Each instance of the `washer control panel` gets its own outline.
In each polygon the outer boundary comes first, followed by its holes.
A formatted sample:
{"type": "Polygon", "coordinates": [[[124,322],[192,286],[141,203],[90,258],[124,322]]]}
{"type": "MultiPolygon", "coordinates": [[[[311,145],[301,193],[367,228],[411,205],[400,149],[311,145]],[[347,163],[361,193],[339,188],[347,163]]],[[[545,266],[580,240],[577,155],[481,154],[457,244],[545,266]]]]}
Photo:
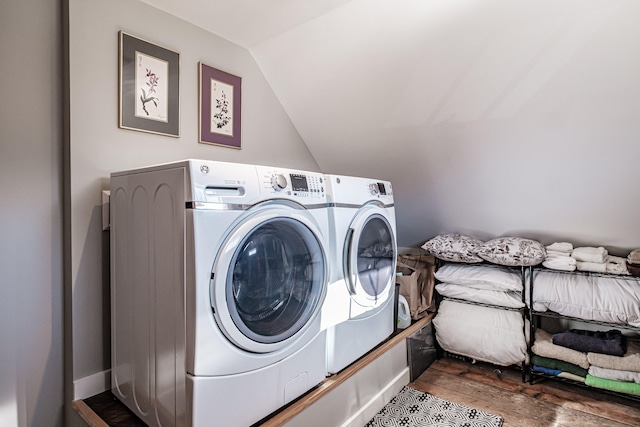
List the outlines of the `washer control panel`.
{"type": "Polygon", "coordinates": [[[298,171],[282,169],[266,168],[258,167],[258,171],[262,189],[269,193],[277,193],[283,196],[291,196],[294,198],[325,198],[325,185],[323,175],[319,173],[298,171]]]}

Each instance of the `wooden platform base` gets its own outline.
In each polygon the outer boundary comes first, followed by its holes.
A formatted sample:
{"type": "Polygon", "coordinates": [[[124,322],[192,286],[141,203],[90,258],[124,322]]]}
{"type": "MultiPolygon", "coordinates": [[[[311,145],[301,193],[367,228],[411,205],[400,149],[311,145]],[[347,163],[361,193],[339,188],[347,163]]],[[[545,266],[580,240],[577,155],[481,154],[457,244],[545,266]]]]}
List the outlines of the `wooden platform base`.
{"type": "MultiPolygon", "coordinates": [[[[273,427],[280,426],[288,421],[325,395],[330,392],[356,373],[386,352],[421,329],[431,321],[433,314],[413,323],[410,327],[394,334],[390,338],[336,375],[331,376],[324,380],[321,384],[304,395],[286,406],[258,424],[261,427],[273,427]]],[[[90,427],[107,427],[111,426],[126,427],[142,427],[146,425],[139,419],[125,406],[116,399],[110,391],[106,391],[90,398],[73,402],[73,407],[90,427]]]]}

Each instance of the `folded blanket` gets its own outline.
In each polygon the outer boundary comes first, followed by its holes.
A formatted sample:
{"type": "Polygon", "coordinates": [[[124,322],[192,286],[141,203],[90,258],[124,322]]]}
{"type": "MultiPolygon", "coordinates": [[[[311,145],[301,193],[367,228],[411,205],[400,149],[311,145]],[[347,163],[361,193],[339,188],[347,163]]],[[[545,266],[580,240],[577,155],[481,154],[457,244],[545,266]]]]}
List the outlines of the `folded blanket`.
{"type": "Polygon", "coordinates": [[[588,353],[587,358],[588,362],[593,365],[604,368],[636,372],[640,372],[640,340],[634,339],[627,339],[627,352],[621,357],[595,353],[588,353]]]}
{"type": "Polygon", "coordinates": [[[618,330],[610,330],[605,332],[574,329],[570,329],[563,332],[552,335],[552,341],[554,344],[569,348],[577,351],[586,352],[600,353],[618,356],[623,356],[626,352],[627,348],[626,337],[618,330]]]}
{"type": "Polygon", "coordinates": [[[550,255],[546,257],[542,264],[547,268],[556,270],[573,271],[576,269],[576,265],[577,261],[573,258],[569,256],[550,255]]]}
{"type": "Polygon", "coordinates": [[[609,252],[603,247],[580,247],[574,249],[570,255],[578,261],[587,262],[600,263],[604,263],[609,252]]]}
{"type": "Polygon", "coordinates": [[[588,374],[585,381],[587,385],[603,389],[631,394],[640,396],[640,384],[635,383],[631,382],[627,382],[611,380],[598,377],[588,374]]]}
{"type": "Polygon", "coordinates": [[[547,253],[548,251],[552,251],[564,253],[568,253],[570,254],[573,250],[573,244],[569,242],[555,242],[550,245],[546,246],[547,253]]]}
{"type": "Polygon", "coordinates": [[[585,369],[577,365],[564,361],[556,359],[541,356],[534,354],[531,359],[531,363],[540,366],[552,369],[556,369],[565,372],[571,373],[584,378],[588,373],[587,369],[585,369]]]}
{"type": "Polygon", "coordinates": [[[535,372],[541,373],[552,376],[556,376],[562,372],[561,370],[553,369],[537,365],[532,365],[532,371],[535,372]]]}
{"type": "Polygon", "coordinates": [[[577,261],[576,266],[577,270],[582,271],[602,273],[606,273],[607,267],[607,263],[599,263],[591,262],[577,261]]]}
{"type": "Polygon", "coordinates": [[[611,274],[630,275],[629,271],[627,269],[626,263],[626,259],[621,257],[614,256],[608,255],[606,261],[606,272],[611,274]]]}
{"type": "Polygon", "coordinates": [[[605,368],[598,367],[593,365],[589,367],[588,373],[596,377],[613,380],[620,381],[640,383],[640,373],[636,372],[625,371],[605,368]]]}
{"type": "Polygon", "coordinates": [[[560,378],[564,378],[569,379],[573,381],[584,383],[586,379],[586,377],[587,376],[583,377],[566,372],[562,372],[556,376],[560,378]]]}
{"type": "Polygon", "coordinates": [[[535,333],[535,340],[532,349],[533,353],[544,357],[556,359],[568,362],[586,369],[590,368],[587,359],[587,355],[584,353],[560,346],[552,343],[552,335],[541,329],[537,329],[535,333]]]}
{"type": "Polygon", "coordinates": [[[627,256],[627,260],[632,264],[640,264],[640,249],[635,249],[627,256]]]}

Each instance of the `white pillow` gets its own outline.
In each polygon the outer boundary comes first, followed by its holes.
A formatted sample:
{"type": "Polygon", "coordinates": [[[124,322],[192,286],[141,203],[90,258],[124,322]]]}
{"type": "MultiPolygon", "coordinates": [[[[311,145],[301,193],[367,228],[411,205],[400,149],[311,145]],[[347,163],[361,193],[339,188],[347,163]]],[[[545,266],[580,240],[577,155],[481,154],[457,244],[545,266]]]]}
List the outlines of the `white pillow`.
{"type": "Polygon", "coordinates": [[[501,267],[476,265],[466,265],[446,264],[437,269],[434,275],[437,280],[441,282],[468,286],[480,289],[499,291],[515,291],[519,292],[523,289],[521,276],[520,272],[501,267]]]}
{"type": "Polygon", "coordinates": [[[511,266],[530,266],[537,265],[543,262],[546,256],[546,251],[544,245],[534,240],[515,237],[501,237],[485,242],[477,251],[478,256],[487,261],[497,264],[511,266]]]}
{"type": "Polygon", "coordinates": [[[525,339],[525,325],[522,315],[519,311],[512,311],[472,305],[444,300],[440,305],[437,313],[433,320],[437,341],[444,350],[475,359],[504,366],[521,363],[527,359],[527,345],[525,339]]]}
{"type": "Polygon", "coordinates": [[[521,308],[525,305],[522,300],[522,295],[518,292],[507,292],[491,290],[482,290],[466,286],[448,283],[441,283],[435,286],[439,294],[446,297],[487,304],[510,308],[521,308]]]}
{"type": "Polygon", "coordinates": [[[484,260],[478,256],[476,252],[482,246],[483,242],[479,240],[466,236],[458,234],[441,234],[425,242],[421,247],[436,257],[443,260],[455,262],[472,263],[482,262],[484,260]]]}
{"type": "Polygon", "coordinates": [[[566,274],[548,271],[536,271],[533,280],[533,309],[537,311],[544,311],[551,310],[561,315],[602,322],[628,324],[635,327],[640,327],[640,285],[637,281],[614,277],[601,277],[579,274],[566,274]]]}

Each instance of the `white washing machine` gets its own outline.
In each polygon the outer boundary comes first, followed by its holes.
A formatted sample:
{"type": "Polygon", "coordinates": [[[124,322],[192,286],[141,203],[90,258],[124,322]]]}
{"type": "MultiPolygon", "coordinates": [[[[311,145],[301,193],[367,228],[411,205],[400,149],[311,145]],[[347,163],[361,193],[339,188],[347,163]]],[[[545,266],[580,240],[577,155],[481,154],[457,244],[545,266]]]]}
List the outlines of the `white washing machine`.
{"type": "Polygon", "coordinates": [[[395,212],[392,187],[389,182],[364,178],[333,175],[325,175],[329,205],[330,238],[329,251],[332,265],[327,294],[322,314],[322,327],[327,329],[327,364],[328,374],[337,373],[386,339],[394,331],[394,302],[396,255],[397,250],[395,212]]]}
{"type": "Polygon", "coordinates": [[[326,295],[328,276],[327,239],[329,227],[323,174],[270,167],[197,160],[184,161],[111,174],[112,392],[149,426],[250,426],[317,385],[326,377],[326,331],[321,329],[321,308],[326,295]]]}

